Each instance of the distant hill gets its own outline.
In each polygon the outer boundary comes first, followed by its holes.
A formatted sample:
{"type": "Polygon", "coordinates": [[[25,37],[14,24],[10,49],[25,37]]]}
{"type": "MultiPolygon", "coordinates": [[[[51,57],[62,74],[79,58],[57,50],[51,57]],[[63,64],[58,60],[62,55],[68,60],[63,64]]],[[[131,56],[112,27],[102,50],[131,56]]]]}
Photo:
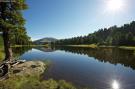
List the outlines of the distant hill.
{"type": "Polygon", "coordinates": [[[34,44],[44,44],[54,42],[58,40],[56,38],[46,37],[47,38],[43,38],[38,40],[33,41],[34,44]]]}

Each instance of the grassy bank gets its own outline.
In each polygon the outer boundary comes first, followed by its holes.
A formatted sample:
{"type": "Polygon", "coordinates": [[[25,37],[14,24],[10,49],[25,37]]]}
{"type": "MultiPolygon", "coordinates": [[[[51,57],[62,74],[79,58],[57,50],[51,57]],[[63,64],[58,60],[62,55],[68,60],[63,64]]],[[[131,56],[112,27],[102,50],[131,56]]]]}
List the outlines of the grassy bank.
{"type": "Polygon", "coordinates": [[[3,40],[1,34],[0,36],[0,61],[4,59],[4,53],[3,40]]]}
{"type": "Polygon", "coordinates": [[[38,46],[49,47],[48,45],[15,45],[11,47],[37,47],[38,46]]]}
{"type": "Polygon", "coordinates": [[[86,47],[87,49],[87,47],[91,48],[95,48],[99,47],[95,44],[91,44],[89,45],[67,45],[65,46],[72,47],[83,47],[81,48],[86,47]]]}
{"type": "Polygon", "coordinates": [[[72,47],[76,47],[89,48],[113,48],[117,46],[110,46],[102,45],[92,44],[84,45],[86,44],[82,45],[84,44],[80,45],[66,45],[64,46],[72,47]]]}
{"type": "Polygon", "coordinates": [[[67,45],[65,46],[72,47],[76,47],[89,48],[107,48],[105,47],[109,48],[117,47],[115,46],[111,46],[101,45],[93,44],[85,45],[81,44],[83,45],[67,45]]]}
{"type": "Polygon", "coordinates": [[[4,54],[5,56],[4,51],[4,50],[2,46],[0,46],[0,60],[1,62],[4,58],[4,54]]]}
{"type": "Polygon", "coordinates": [[[77,89],[70,83],[65,82],[67,81],[62,80],[56,81],[52,79],[45,80],[41,80],[39,76],[13,76],[8,79],[1,81],[0,82],[0,89],[77,89]]]}
{"type": "Polygon", "coordinates": [[[95,44],[92,44],[88,45],[64,45],[70,47],[75,47],[88,48],[118,48],[128,50],[135,50],[135,46],[113,46],[99,45],[99,46],[95,44]]]}
{"type": "Polygon", "coordinates": [[[4,50],[2,37],[0,35],[0,61],[4,59],[4,50]]]}
{"type": "Polygon", "coordinates": [[[135,46],[121,46],[118,48],[129,50],[135,50],[135,46]]]}

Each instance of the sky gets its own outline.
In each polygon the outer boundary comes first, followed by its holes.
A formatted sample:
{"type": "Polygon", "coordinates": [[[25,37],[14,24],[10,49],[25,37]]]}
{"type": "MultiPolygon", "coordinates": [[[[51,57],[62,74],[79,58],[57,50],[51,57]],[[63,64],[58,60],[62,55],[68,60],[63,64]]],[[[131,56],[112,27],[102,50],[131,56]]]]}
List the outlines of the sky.
{"type": "Polygon", "coordinates": [[[119,0],[115,0],[113,4],[112,0],[65,0],[26,0],[27,5],[28,3],[29,9],[25,11],[24,12],[24,17],[26,20],[26,24],[25,26],[27,30],[28,34],[32,39],[33,40],[35,40],[46,37],[53,37],[59,39],[69,38],[77,36],[83,36],[98,30],[101,28],[107,28],[111,26],[116,25],[120,26],[126,23],[130,23],[131,21],[135,20],[135,8],[134,3],[135,5],[135,0],[122,0],[119,2],[118,3],[119,0]]]}

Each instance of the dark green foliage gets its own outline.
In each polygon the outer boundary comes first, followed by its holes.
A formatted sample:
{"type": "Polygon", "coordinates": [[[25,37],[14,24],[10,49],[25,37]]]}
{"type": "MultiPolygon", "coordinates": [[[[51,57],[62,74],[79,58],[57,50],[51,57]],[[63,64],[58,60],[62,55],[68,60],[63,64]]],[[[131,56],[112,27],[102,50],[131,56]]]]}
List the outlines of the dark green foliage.
{"type": "Polygon", "coordinates": [[[74,45],[87,44],[91,44],[106,45],[112,45],[117,46],[121,45],[130,46],[128,45],[132,46],[135,45],[135,21],[133,21],[129,24],[125,24],[122,26],[121,27],[113,26],[107,29],[108,28],[100,29],[97,31],[93,33],[86,36],[75,37],[73,38],[67,39],[63,39],[56,42],[57,45],[74,45]]]}
{"type": "Polygon", "coordinates": [[[26,31],[24,27],[23,29],[17,30],[13,30],[11,34],[11,39],[12,43],[10,44],[15,45],[28,45],[32,44],[31,38],[28,36],[26,31]]]}

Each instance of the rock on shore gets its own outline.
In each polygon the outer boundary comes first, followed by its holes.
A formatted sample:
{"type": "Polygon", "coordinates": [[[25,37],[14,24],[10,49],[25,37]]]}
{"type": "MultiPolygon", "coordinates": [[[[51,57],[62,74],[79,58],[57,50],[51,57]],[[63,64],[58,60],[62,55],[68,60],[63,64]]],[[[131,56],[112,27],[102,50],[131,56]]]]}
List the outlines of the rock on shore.
{"type": "Polygon", "coordinates": [[[44,73],[44,72],[46,68],[46,66],[44,62],[40,61],[27,61],[23,63],[17,65],[12,68],[13,74],[22,76],[27,75],[39,75],[43,73],[44,73]]]}

